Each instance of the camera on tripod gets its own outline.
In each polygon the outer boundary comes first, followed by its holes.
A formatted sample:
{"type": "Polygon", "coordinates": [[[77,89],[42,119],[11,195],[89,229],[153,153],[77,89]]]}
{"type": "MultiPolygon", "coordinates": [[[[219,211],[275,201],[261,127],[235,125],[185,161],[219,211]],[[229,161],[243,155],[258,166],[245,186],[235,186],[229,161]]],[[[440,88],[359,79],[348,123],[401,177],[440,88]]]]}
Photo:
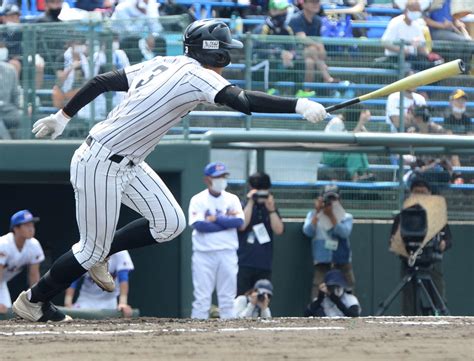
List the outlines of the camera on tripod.
{"type": "Polygon", "coordinates": [[[404,243],[407,252],[413,259],[413,266],[429,267],[434,262],[442,261],[442,253],[439,247],[442,235],[440,231],[431,239],[427,243],[423,244],[428,230],[428,219],[426,210],[421,205],[417,204],[407,208],[403,209],[400,214],[400,235],[404,243]]]}

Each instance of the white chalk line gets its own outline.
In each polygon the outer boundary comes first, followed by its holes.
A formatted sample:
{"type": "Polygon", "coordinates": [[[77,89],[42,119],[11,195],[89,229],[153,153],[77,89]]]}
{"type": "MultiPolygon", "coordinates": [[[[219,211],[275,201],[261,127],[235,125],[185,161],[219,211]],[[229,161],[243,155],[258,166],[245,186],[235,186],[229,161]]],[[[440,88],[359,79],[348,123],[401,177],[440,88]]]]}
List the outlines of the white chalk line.
{"type": "Polygon", "coordinates": [[[69,330],[57,331],[44,330],[36,331],[24,331],[0,332],[0,336],[27,336],[50,335],[106,335],[104,336],[112,335],[135,334],[142,334],[158,332],[172,333],[173,332],[185,333],[204,332],[234,332],[257,331],[306,331],[329,330],[344,330],[344,327],[261,327],[263,328],[255,327],[250,327],[248,328],[223,328],[215,330],[200,328],[192,328],[186,329],[182,328],[178,329],[164,329],[142,330],[135,329],[102,331],[94,330],[81,330],[67,331],[69,330]]]}
{"type": "Polygon", "coordinates": [[[368,320],[365,322],[369,323],[378,324],[383,324],[404,325],[448,325],[453,324],[450,322],[441,320],[439,321],[374,321],[368,320]]]}

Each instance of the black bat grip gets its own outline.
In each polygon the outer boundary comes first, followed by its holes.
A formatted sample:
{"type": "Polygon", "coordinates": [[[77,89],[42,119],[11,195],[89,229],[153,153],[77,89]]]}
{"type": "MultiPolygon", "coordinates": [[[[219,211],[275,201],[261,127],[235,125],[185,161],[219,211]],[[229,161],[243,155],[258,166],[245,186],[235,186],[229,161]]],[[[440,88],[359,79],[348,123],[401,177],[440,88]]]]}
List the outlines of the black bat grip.
{"type": "Polygon", "coordinates": [[[333,105],[326,108],[325,107],[326,112],[330,113],[330,112],[343,108],[347,107],[351,105],[356,104],[360,102],[360,99],[358,98],[354,98],[335,105],[333,105]]]}

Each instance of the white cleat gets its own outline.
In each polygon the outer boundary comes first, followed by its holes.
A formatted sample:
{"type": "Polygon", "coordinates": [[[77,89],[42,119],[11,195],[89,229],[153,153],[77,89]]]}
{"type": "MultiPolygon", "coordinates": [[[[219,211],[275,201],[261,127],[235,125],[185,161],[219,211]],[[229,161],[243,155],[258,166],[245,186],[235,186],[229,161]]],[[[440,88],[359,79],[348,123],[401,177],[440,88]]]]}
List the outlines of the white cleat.
{"type": "Polygon", "coordinates": [[[89,273],[91,277],[98,286],[105,291],[109,292],[113,292],[115,289],[115,282],[112,276],[108,271],[108,262],[109,258],[107,258],[102,261],[97,263],[89,269],[89,273]]]}
{"type": "Polygon", "coordinates": [[[42,302],[34,303],[29,301],[27,296],[27,292],[23,291],[18,297],[12,306],[13,312],[23,319],[34,322],[45,322],[49,321],[58,322],[65,322],[72,321],[71,317],[58,310],[51,302],[42,302]]]}

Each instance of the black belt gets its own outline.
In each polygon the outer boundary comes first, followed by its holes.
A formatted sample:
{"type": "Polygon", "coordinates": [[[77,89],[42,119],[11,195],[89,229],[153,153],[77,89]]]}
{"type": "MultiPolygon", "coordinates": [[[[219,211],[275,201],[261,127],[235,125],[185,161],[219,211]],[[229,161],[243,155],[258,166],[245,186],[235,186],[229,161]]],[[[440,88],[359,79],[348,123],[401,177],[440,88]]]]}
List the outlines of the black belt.
{"type": "MultiPolygon", "coordinates": [[[[114,154],[108,158],[108,159],[113,162],[117,163],[121,163],[125,157],[120,155],[114,154]]],[[[90,135],[86,138],[85,143],[89,146],[91,146],[93,140],[94,140],[90,135]]],[[[130,160],[128,164],[129,166],[133,166],[135,164],[130,160]]]]}

